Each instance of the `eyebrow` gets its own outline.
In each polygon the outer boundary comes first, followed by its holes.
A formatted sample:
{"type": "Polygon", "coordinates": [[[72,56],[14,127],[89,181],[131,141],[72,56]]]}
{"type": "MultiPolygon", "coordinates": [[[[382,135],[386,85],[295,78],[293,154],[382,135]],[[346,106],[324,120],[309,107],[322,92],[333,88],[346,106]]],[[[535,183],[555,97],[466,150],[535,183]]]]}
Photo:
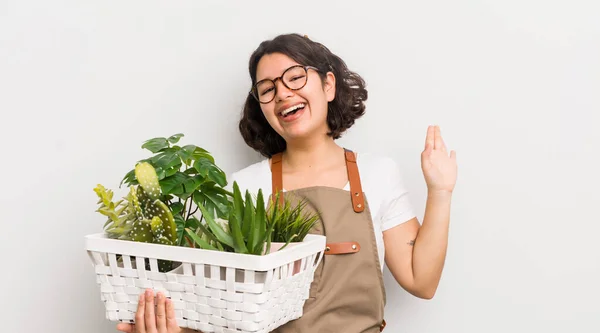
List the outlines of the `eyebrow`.
{"type": "MultiPolygon", "coordinates": [[[[289,69],[290,67],[297,66],[302,66],[302,65],[298,63],[294,63],[284,68],[277,77],[281,76],[285,70],[289,69]]],[[[256,82],[259,82],[263,80],[268,79],[272,80],[274,78],[270,77],[266,77],[259,79],[257,75],[256,82]]]]}

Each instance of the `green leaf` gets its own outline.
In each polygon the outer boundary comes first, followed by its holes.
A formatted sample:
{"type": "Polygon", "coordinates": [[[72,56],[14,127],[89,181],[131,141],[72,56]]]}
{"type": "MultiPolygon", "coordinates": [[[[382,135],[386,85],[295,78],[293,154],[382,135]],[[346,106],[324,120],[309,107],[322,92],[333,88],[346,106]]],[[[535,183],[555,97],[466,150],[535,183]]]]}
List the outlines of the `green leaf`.
{"type": "Polygon", "coordinates": [[[253,253],[260,253],[263,247],[266,230],[266,216],[264,199],[262,189],[259,189],[256,202],[256,206],[254,226],[251,231],[250,242],[250,246],[252,249],[253,253]]]}
{"type": "Polygon", "coordinates": [[[198,228],[201,224],[201,223],[196,217],[192,216],[186,221],[186,227],[188,227],[194,230],[198,228]]]}
{"type": "Polygon", "coordinates": [[[169,150],[163,151],[156,155],[151,158],[151,164],[156,168],[161,168],[165,170],[172,169],[170,168],[175,168],[179,169],[182,163],[176,150],[171,149],[169,150]]]}
{"type": "Polygon", "coordinates": [[[222,218],[226,218],[229,216],[229,212],[231,207],[231,204],[227,197],[213,192],[203,192],[207,202],[213,204],[216,211],[218,217],[222,218]]]}
{"type": "Polygon", "coordinates": [[[219,168],[210,160],[201,156],[194,164],[194,168],[198,171],[201,176],[207,177],[219,185],[223,187],[223,186],[227,185],[225,173],[219,168]]]}
{"type": "Polygon", "coordinates": [[[229,225],[231,229],[233,241],[233,245],[235,252],[239,253],[243,253],[245,254],[249,252],[245,244],[243,236],[241,231],[240,222],[237,215],[233,214],[229,221],[229,225]]]}
{"type": "Polygon", "coordinates": [[[222,187],[215,186],[215,184],[212,184],[208,185],[207,183],[207,187],[210,186],[211,186],[211,191],[213,191],[218,194],[223,196],[224,197],[233,197],[233,193],[227,190],[222,187]]]}
{"type": "Polygon", "coordinates": [[[265,235],[264,233],[264,237],[260,243],[260,245],[264,244],[264,243],[266,239],[267,246],[265,252],[265,253],[269,253],[271,245],[272,238],[271,236],[275,226],[273,223],[272,225],[268,226],[268,230],[267,228],[265,235]]]}
{"type": "Polygon", "coordinates": [[[192,157],[192,159],[197,160],[201,158],[205,158],[209,160],[213,163],[215,163],[215,161],[212,155],[206,150],[200,147],[195,146],[194,149],[195,147],[192,157]]]}
{"type": "Polygon", "coordinates": [[[201,203],[197,203],[198,207],[202,213],[210,229],[218,240],[228,246],[234,249],[234,244],[232,236],[228,234],[225,230],[223,230],[219,224],[217,224],[207,211],[205,207],[201,203]]]}
{"type": "Polygon", "coordinates": [[[207,178],[205,176],[199,175],[197,170],[193,167],[192,167],[183,171],[184,174],[189,175],[197,175],[203,178],[207,178]]]}
{"type": "Polygon", "coordinates": [[[156,168],[155,172],[157,173],[157,177],[159,181],[165,178],[166,176],[166,171],[161,168],[156,168]]]}
{"type": "Polygon", "coordinates": [[[162,137],[158,137],[146,141],[142,146],[142,148],[147,149],[153,153],[156,153],[164,149],[169,147],[169,143],[167,139],[162,137]]]}
{"type": "Polygon", "coordinates": [[[244,203],[239,186],[238,186],[237,182],[233,182],[233,209],[232,214],[236,217],[238,221],[242,222],[243,220],[244,208],[244,203]]]}
{"type": "Polygon", "coordinates": [[[243,234],[247,236],[250,244],[252,243],[252,232],[255,228],[254,223],[255,225],[255,210],[250,192],[246,189],[245,198],[245,204],[242,222],[242,230],[243,234]]]}
{"type": "Polygon", "coordinates": [[[184,134],[180,133],[173,135],[168,138],[168,141],[173,144],[177,143],[180,139],[180,138],[184,136],[184,134]]]}
{"type": "Polygon", "coordinates": [[[194,192],[192,199],[196,205],[201,204],[205,207],[208,212],[213,219],[217,216],[223,219],[227,219],[229,216],[229,201],[225,198],[211,192],[205,190],[201,186],[199,191],[194,192]]]}
{"type": "Polygon", "coordinates": [[[191,160],[193,156],[194,151],[196,150],[196,146],[194,145],[187,145],[183,147],[182,147],[177,153],[183,162],[187,164],[187,165],[191,164],[191,160]]]}
{"type": "Polygon", "coordinates": [[[176,214],[175,219],[177,226],[177,243],[180,247],[184,245],[183,232],[184,229],[189,228],[193,230],[197,229],[200,223],[197,218],[193,217],[193,216],[186,220],[185,221],[181,215],[177,215],[176,214]]]}
{"type": "Polygon", "coordinates": [[[196,190],[201,183],[202,179],[201,177],[187,175],[181,172],[176,172],[176,173],[160,181],[161,190],[163,194],[171,194],[175,195],[184,199],[188,197],[192,193],[196,190]]]}
{"type": "Polygon", "coordinates": [[[174,219],[176,226],[177,241],[177,245],[181,246],[183,242],[183,232],[185,228],[185,222],[182,216],[178,214],[174,214],[174,219]]]}
{"type": "Polygon", "coordinates": [[[218,251],[218,249],[214,247],[205,241],[203,240],[196,234],[191,230],[186,228],[185,230],[186,232],[195,243],[203,249],[212,250],[218,251]]]}
{"type": "Polygon", "coordinates": [[[205,235],[207,235],[208,238],[210,238],[210,240],[216,242],[214,243],[220,244],[220,243],[214,234],[204,225],[199,221],[196,219],[197,223],[198,221],[196,228],[201,230],[200,231],[205,235]]]}
{"type": "Polygon", "coordinates": [[[213,202],[209,200],[204,196],[203,197],[202,204],[204,205],[207,211],[213,219],[214,219],[219,216],[217,209],[213,202]]]}
{"type": "Polygon", "coordinates": [[[124,177],[121,181],[119,185],[119,187],[120,189],[123,184],[129,185],[127,186],[136,185],[137,183],[137,181],[135,179],[135,170],[133,169],[131,169],[124,177]]]}
{"type": "Polygon", "coordinates": [[[179,202],[175,202],[171,204],[170,203],[170,208],[172,212],[173,215],[179,215],[181,211],[182,212],[184,207],[183,203],[179,202]]]}

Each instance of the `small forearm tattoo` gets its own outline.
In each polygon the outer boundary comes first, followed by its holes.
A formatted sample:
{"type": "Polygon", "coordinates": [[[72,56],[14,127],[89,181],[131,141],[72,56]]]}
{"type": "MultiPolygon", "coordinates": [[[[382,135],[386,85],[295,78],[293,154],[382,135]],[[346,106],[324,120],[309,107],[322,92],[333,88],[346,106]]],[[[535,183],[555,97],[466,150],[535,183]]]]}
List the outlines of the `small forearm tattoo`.
{"type": "Polygon", "coordinates": [[[412,240],[407,243],[407,244],[411,246],[414,246],[415,242],[415,240],[412,240]]]}

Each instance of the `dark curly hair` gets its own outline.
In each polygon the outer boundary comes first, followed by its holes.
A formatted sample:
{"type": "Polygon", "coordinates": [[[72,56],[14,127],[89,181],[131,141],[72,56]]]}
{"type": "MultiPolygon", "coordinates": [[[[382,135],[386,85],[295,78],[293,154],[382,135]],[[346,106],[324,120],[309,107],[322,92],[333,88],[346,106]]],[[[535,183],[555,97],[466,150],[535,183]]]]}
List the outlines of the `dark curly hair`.
{"type": "MultiPolygon", "coordinates": [[[[355,72],[350,71],[344,61],[323,45],[298,34],[282,34],[271,40],[263,41],[252,54],[249,61],[249,69],[252,85],[256,84],[256,72],[259,61],[265,54],[280,53],[287,55],[299,64],[312,66],[316,67],[323,83],[327,72],[331,71],[336,77],[336,95],[333,101],[329,102],[327,117],[327,123],[330,130],[328,135],[336,139],[340,138],[342,134],[354,124],[355,120],[364,115],[365,109],[364,103],[367,99],[368,95],[363,78],[355,72]]],[[[269,124],[262,113],[259,102],[249,93],[242,112],[242,117],[239,123],[239,129],[244,140],[252,148],[270,159],[274,154],[284,151],[286,147],[286,142],[269,124]]]]}

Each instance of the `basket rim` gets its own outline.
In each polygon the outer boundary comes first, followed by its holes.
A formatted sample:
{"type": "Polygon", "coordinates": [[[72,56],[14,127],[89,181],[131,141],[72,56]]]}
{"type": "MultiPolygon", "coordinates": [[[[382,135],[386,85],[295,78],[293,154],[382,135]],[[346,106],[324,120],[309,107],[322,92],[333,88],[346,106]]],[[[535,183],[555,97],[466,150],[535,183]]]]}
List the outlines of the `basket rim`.
{"type": "Polygon", "coordinates": [[[258,271],[267,271],[324,251],[326,246],[326,236],[308,233],[302,242],[291,243],[284,249],[264,255],[257,255],[228,252],[178,246],[122,240],[109,238],[105,232],[85,235],[85,250],[89,252],[99,252],[142,257],[175,261],[193,264],[204,264],[228,267],[239,269],[258,271]]]}

